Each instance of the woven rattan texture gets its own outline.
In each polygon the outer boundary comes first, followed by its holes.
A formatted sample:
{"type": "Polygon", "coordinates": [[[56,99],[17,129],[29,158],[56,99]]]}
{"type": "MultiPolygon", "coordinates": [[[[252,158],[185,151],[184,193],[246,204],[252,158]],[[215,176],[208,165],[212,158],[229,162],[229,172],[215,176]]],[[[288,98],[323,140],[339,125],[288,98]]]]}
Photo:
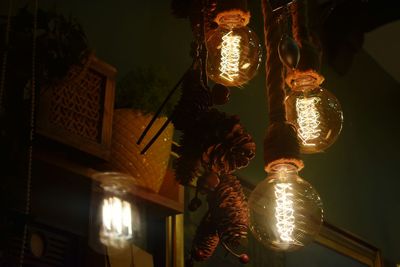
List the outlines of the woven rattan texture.
{"type": "Polygon", "coordinates": [[[110,163],[113,169],[130,174],[134,179],[134,184],[146,188],[158,193],[160,189],[164,179],[168,165],[171,149],[173,130],[172,124],[169,125],[157,140],[145,154],[141,156],[140,152],[143,148],[150,140],[164,123],[167,118],[163,117],[158,118],[144,139],[142,145],[137,145],[136,142],[147,124],[151,121],[152,115],[150,114],[144,115],[137,111],[129,109],[116,109],[114,113],[112,141],[111,150],[110,163]]]}
{"type": "Polygon", "coordinates": [[[67,131],[96,142],[101,141],[101,127],[104,102],[103,98],[106,84],[106,77],[103,75],[91,69],[87,70],[81,78],[77,78],[81,73],[83,67],[73,67],[70,71],[66,80],[71,82],[65,82],[53,89],[50,105],[50,113],[49,122],[67,131]]]}

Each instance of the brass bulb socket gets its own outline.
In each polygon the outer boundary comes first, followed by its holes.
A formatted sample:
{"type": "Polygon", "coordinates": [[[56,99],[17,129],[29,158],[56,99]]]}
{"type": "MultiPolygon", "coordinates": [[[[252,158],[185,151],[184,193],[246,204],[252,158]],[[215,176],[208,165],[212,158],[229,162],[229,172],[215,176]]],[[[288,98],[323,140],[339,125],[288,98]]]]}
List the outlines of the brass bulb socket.
{"type": "Polygon", "coordinates": [[[293,88],[297,87],[296,81],[297,81],[305,77],[309,77],[311,79],[310,81],[310,85],[315,85],[316,87],[320,85],[324,82],[324,77],[314,70],[313,69],[305,70],[299,70],[296,69],[288,71],[288,72],[285,79],[286,84],[293,90],[296,90],[293,88]]]}
{"type": "Polygon", "coordinates": [[[218,25],[224,24],[224,20],[227,18],[232,18],[236,17],[237,19],[237,24],[242,25],[240,26],[245,26],[249,23],[250,19],[251,16],[249,11],[244,11],[240,9],[229,9],[231,10],[227,10],[219,12],[216,16],[214,20],[218,25]]]}

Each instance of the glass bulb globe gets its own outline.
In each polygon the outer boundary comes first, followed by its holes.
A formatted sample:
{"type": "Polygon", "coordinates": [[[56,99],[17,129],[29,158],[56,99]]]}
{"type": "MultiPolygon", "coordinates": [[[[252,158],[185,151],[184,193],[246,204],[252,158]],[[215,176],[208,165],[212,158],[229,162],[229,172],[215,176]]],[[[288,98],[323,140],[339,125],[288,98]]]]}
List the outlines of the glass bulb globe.
{"type": "Polygon", "coordinates": [[[290,164],[276,164],[266,179],[259,184],[252,192],[249,198],[250,216],[250,228],[255,238],[267,247],[275,250],[288,251],[295,250],[311,242],[318,233],[323,219],[323,212],[321,199],[318,194],[310,184],[299,177],[297,173],[297,168],[290,164]]]}
{"type": "Polygon", "coordinates": [[[128,192],[129,188],[133,186],[132,181],[133,178],[125,174],[114,172],[107,172],[94,175],[95,179],[101,183],[94,183],[94,188],[92,191],[90,227],[90,234],[89,238],[90,244],[96,251],[103,252],[105,247],[110,248],[114,251],[122,250],[129,246],[132,242],[134,237],[134,232],[139,229],[139,214],[136,207],[132,201],[128,192]]]}
{"type": "Polygon", "coordinates": [[[301,152],[306,154],[322,152],[332,145],[336,140],[340,133],[342,128],[343,118],[343,113],[339,102],[335,96],[327,90],[314,84],[300,81],[295,84],[285,100],[287,120],[293,124],[297,130],[300,148],[301,152]]]}
{"type": "Polygon", "coordinates": [[[239,86],[244,84],[254,77],[260,64],[262,56],[261,51],[261,46],[257,36],[251,29],[244,25],[239,16],[225,16],[219,22],[219,27],[211,32],[207,37],[206,44],[208,53],[207,62],[207,73],[209,78],[215,82],[227,86],[239,86]]]}

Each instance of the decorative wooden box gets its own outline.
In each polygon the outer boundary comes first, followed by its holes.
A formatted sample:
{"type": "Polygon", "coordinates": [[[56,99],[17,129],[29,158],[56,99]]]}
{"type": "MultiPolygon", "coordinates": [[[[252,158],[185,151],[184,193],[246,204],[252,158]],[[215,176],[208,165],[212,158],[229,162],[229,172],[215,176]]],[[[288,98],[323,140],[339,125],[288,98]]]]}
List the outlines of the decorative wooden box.
{"type": "Polygon", "coordinates": [[[95,57],[91,57],[87,66],[74,66],[68,73],[64,81],[52,88],[42,89],[38,106],[37,127],[37,133],[100,158],[107,160],[110,153],[115,84],[116,69],[100,60],[95,57]]]}

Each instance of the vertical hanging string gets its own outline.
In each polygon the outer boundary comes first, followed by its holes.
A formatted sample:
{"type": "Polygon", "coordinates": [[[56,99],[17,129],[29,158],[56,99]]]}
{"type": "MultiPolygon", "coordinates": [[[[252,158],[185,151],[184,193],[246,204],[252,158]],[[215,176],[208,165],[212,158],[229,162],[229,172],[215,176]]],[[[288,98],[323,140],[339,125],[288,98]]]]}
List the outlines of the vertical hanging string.
{"type": "MultiPolygon", "coordinates": [[[[38,0],[35,0],[34,5],[33,29],[32,44],[32,66],[31,90],[31,101],[30,128],[29,137],[28,160],[27,174],[26,193],[26,198],[25,215],[29,215],[31,206],[30,200],[31,198],[32,167],[33,155],[33,145],[35,130],[35,120],[36,88],[36,46],[37,24],[38,4],[38,0]]],[[[20,255],[20,259],[19,266],[22,267],[24,262],[25,252],[25,247],[27,236],[28,225],[25,221],[24,227],[21,250],[20,255]]]]}
{"type": "Polygon", "coordinates": [[[310,19],[308,14],[311,7],[312,2],[305,0],[297,0],[292,3],[290,7],[291,16],[292,20],[292,29],[293,37],[296,41],[300,48],[301,52],[300,62],[299,63],[297,69],[301,71],[305,71],[312,70],[314,78],[320,83],[323,81],[323,77],[318,73],[320,69],[321,65],[322,56],[322,52],[318,44],[317,36],[312,34],[311,30],[311,24],[310,19]]]}
{"type": "Polygon", "coordinates": [[[6,72],[8,56],[9,48],[10,35],[11,23],[12,8],[13,4],[13,0],[9,0],[9,6],[8,11],[6,28],[5,33],[5,40],[4,44],[5,48],[3,56],[1,73],[0,82],[0,115],[3,109],[3,99],[5,84],[6,72]]]}
{"type": "Polygon", "coordinates": [[[262,7],[265,27],[264,28],[264,35],[266,47],[266,61],[265,65],[266,73],[266,92],[268,107],[268,111],[271,125],[275,122],[282,122],[286,121],[286,113],[284,103],[285,92],[284,91],[284,69],[279,57],[277,46],[280,40],[282,33],[280,22],[280,18],[279,11],[272,12],[272,10],[267,0],[262,0],[262,7]]]}
{"type": "Polygon", "coordinates": [[[307,0],[298,0],[293,2],[290,6],[290,10],[292,19],[292,27],[293,37],[296,41],[301,48],[303,44],[306,41],[310,41],[309,21],[308,18],[308,5],[307,0]]]}

